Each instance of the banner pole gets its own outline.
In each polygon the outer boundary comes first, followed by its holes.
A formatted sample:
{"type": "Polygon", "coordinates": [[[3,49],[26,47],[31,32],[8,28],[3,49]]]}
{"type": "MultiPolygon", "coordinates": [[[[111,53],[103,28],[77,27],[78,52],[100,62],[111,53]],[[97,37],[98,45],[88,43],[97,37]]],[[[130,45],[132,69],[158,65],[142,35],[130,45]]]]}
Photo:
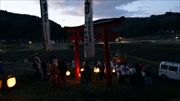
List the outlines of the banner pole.
{"type": "Polygon", "coordinates": [[[40,11],[41,15],[41,33],[42,37],[43,51],[43,63],[41,64],[43,72],[43,79],[45,77],[46,69],[46,46],[45,42],[46,44],[45,39],[45,34],[43,28],[44,30],[43,21],[43,15],[42,10],[43,12],[42,7],[42,1],[40,0],[40,9],[41,13],[40,11]]]}

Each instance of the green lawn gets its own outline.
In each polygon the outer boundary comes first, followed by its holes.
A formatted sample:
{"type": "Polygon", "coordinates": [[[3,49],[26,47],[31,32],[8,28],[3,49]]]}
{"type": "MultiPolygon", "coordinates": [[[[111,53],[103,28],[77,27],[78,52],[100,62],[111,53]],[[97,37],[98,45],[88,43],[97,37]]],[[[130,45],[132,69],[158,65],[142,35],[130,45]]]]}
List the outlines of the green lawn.
{"type": "MultiPolygon", "coordinates": [[[[149,64],[153,69],[152,74],[153,87],[149,87],[145,86],[142,88],[138,88],[135,86],[130,84],[127,77],[125,83],[119,83],[117,79],[116,74],[113,74],[112,86],[107,86],[106,81],[104,80],[96,80],[94,75],[92,74],[93,82],[89,82],[89,94],[87,95],[82,94],[81,85],[80,79],[75,79],[74,74],[74,69],[70,69],[72,65],[68,64],[68,67],[71,71],[71,77],[66,77],[67,83],[55,88],[50,88],[50,82],[48,78],[44,79],[36,78],[34,75],[35,71],[32,68],[32,61],[30,57],[29,59],[30,63],[28,64],[21,62],[22,61],[16,62],[3,62],[1,63],[5,69],[7,74],[11,74],[15,76],[17,80],[17,84],[12,88],[7,88],[4,81],[3,87],[4,88],[0,90],[1,94],[1,101],[73,101],[71,100],[78,101],[180,101],[179,93],[180,95],[180,87],[179,89],[180,82],[173,80],[162,80],[158,75],[158,65],[162,58],[162,54],[164,54],[164,58],[167,59],[179,61],[179,45],[169,45],[160,44],[156,45],[148,44],[118,44],[114,45],[110,45],[110,50],[113,55],[118,48],[122,53],[126,53],[128,55],[127,60],[136,63],[141,61],[145,65],[149,64]],[[171,47],[173,50],[169,51],[171,47]],[[166,54],[170,52],[172,54],[166,54]]],[[[69,64],[73,58],[73,51],[71,48],[68,50],[60,50],[53,54],[53,52],[47,54],[47,56],[52,55],[57,55],[60,59],[64,58],[68,59],[67,60],[69,64]]],[[[30,51],[28,52],[16,52],[12,54],[10,53],[4,53],[0,54],[1,56],[6,57],[6,56],[10,58],[16,57],[17,60],[21,60],[32,55],[35,51],[30,51]]],[[[103,45],[97,45],[96,54],[95,59],[103,61],[104,56],[103,49],[103,45]]],[[[80,46],[80,54],[81,52],[80,60],[82,63],[83,59],[83,50],[80,46]]],[[[90,58],[88,62],[93,62],[94,58],[90,58]]],[[[39,55],[43,58],[43,53],[39,55]]]]}

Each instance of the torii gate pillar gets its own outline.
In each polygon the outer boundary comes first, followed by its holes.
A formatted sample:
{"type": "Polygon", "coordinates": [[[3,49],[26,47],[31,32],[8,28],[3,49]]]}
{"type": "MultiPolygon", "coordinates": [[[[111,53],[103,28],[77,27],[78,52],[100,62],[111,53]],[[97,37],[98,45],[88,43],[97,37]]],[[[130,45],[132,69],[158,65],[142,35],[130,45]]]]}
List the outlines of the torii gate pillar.
{"type": "Polygon", "coordinates": [[[76,30],[74,33],[74,40],[75,38],[74,43],[74,49],[75,55],[74,53],[75,65],[75,77],[76,79],[80,78],[80,67],[79,60],[80,62],[79,57],[79,46],[78,33],[76,30]]]}
{"type": "MultiPolygon", "coordinates": [[[[110,21],[106,21],[99,23],[94,23],[94,30],[97,29],[102,29],[103,34],[104,46],[104,55],[106,70],[106,83],[107,85],[111,85],[112,83],[112,79],[110,63],[110,57],[109,44],[108,37],[109,37],[107,32],[107,28],[118,26],[120,26],[123,21],[124,21],[125,17],[123,15],[122,17],[115,19],[114,19],[110,21]]],[[[79,59],[79,50],[78,41],[79,43],[78,32],[85,30],[84,29],[84,25],[80,26],[74,27],[65,27],[66,31],[69,32],[74,32],[74,38],[75,42],[74,44],[75,58],[75,62],[76,78],[77,78],[81,77],[79,75],[80,70],[79,59]]],[[[84,39],[83,36],[82,39],[84,39]]]]}
{"type": "Polygon", "coordinates": [[[107,28],[102,28],[103,37],[104,43],[104,58],[106,69],[106,83],[107,85],[111,85],[112,83],[111,67],[110,66],[110,57],[109,44],[107,30],[107,28]]]}

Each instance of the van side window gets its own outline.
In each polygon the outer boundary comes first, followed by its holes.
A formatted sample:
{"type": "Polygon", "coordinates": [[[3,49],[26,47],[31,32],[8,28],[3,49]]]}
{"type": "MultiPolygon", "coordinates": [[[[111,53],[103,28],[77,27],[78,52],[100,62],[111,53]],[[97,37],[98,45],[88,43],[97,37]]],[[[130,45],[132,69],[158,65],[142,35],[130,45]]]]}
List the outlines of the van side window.
{"type": "Polygon", "coordinates": [[[173,71],[177,71],[178,67],[173,66],[169,66],[169,70],[173,71]]]}
{"type": "Polygon", "coordinates": [[[168,65],[167,67],[167,65],[161,65],[161,69],[163,69],[167,70],[168,65]]]}

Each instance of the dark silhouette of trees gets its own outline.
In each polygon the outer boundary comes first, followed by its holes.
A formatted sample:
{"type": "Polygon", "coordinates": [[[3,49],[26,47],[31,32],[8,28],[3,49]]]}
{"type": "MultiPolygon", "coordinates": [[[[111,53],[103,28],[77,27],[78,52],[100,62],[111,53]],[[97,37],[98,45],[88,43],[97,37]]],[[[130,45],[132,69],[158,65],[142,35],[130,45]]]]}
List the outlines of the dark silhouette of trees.
{"type": "MultiPolygon", "coordinates": [[[[0,11],[0,39],[12,40],[27,39],[35,42],[39,42],[42,38],[41,25],[41,19],[39,17],[28,15],[20,14],[16,14],[5,11],[0,11]]],[[[51,39],[53,39],[60,40],[64,38],[67,39],[67,35],[64,29],[58,24],[50,20],[50,27],[51,39]]]]}
{"type": "MultiPolygon", "coordinates": [[[[110,33],[119,33],[121,37],[132,38],[132,37],[136,37],[159,34],[160,31],[162,35],[163,34],[165,34],[162,32],[171,31],[180,31],[180,13],[168,12],[164,13],[166,14],[158,15],[151,15],[150,17],[138,18],[139,17],[133,18],[127,17],[120,27],[118,26],[113,28],[109,28],[108,31],[110,33]]],[[[16,40],[23,39],[38,42],[42,39],[41,24],[41,19],[38,17],[30,15],[20,14],[16,14],[1,10],[0,11],[0,40],[6,39],[7,40],[16,40]]],[[[67,40],[68,37],[74,35],[71,33],[66,33],[65,29],[55,22],[50,20],[50,30],[51,34],[50,36],[52,40],[67,40]]],[[[108,19],[100,19],[93,22],[101,22],[113,19],[115,18],[110,18],[108,19]]],[[[103,32],[100,30],[94,30],[95,34],[100,34],[103,32]]],[[[83,36],[84,32],[80,32],[79,35],[83,36]]]]}

